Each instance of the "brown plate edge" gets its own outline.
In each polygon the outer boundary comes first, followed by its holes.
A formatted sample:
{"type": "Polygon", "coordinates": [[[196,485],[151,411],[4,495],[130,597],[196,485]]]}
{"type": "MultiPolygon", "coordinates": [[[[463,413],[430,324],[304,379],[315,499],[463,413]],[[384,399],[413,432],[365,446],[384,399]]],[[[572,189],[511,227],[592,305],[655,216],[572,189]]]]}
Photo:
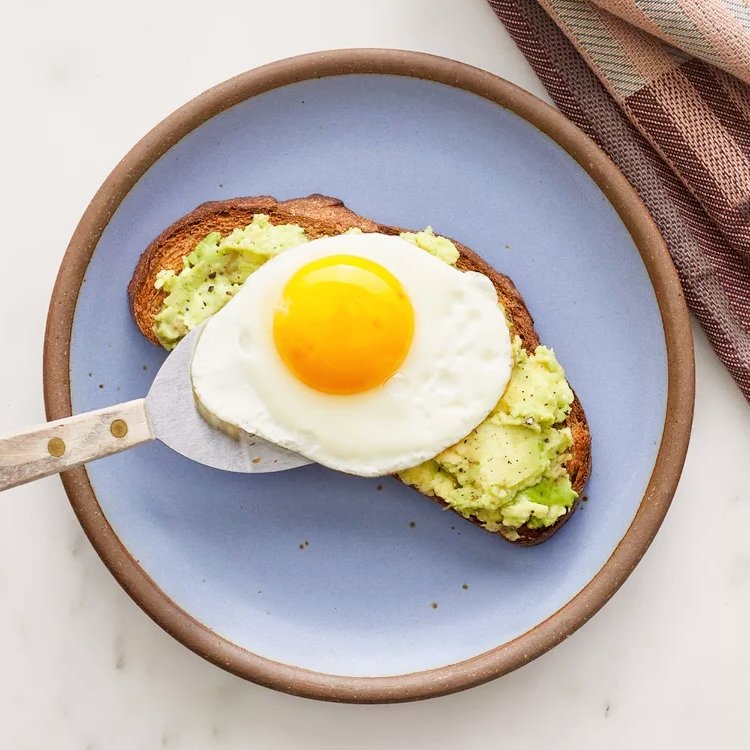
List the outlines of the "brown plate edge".
{"type": "Polygon", "coordinates": [[[652,475],[634,520],[602,569],[573,599],[543,622],[508,643],[464,661],[436,669],[388,677],[348,677],[315,672],[265,659],[225,640],[179,608],[144,571],[119,540],[101,510],[84,467],[60,475],[74,511],[102,561],[125,590],[158,625],[197,654],[244,679],[288,693],[323,700],[363,703],[401,702],[444,695],[483,683],[527,664],[572,634],[608,601],[641,559],[662,523],[678,483],[688,447],[694,404],[694,357],[690,320],[679,281],[662,237],[637,193],[610,159],[577,127],[535,96],[490,73],[453,60],[417,52],[382,49],[344,49],[302,55],[254,69],[211,88],[170,115],[137,143],[111,173],[88,206],[69,243],[54,287],[48,315],[44,349],[44,396],[48,420],[70,416],[69,350],[78,293],[97,241],[119,204],[147,168],[180,139],[210,117],[243,100],[275,88],[311,78],[354,73],[405,75],[434,81],[465,89],[506,107],[536,126],[563,147],[597,183],[622,219],[638,247],[655,290],[665,332],[668,369],[668,393],[664,431],[652,475]]]}

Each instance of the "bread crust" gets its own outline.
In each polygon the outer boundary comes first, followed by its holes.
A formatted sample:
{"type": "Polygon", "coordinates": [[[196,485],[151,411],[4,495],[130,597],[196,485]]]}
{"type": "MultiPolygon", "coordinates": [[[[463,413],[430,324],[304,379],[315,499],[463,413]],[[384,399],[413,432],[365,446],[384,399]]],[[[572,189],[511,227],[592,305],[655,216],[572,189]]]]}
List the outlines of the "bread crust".
{"type": "MultiPolygon", "coordinates": [[[[224,236],[236,228],[249,224],[256,213],[267,214],[272,224],[292,223],[300,225],[310,239],[342,233],[352,228],[393,235],[412,230],[380,224],[354,213],[339,199],[316,194],[280,202],[269,196],[246,197],[204,203],[171,225],[149,244],[139,260],[128,288],[130,307],[135,322],[141,332],[153,343],[159,345],[153,330],[154,318],[161,308],[166,292],[155,289],[156,274],[163,269],[178,271],[182,269],[182,261],[209,232],[218,231],[224,236]]],[[[495,532],[511,543],[526,546],[534,545],[546,540],[566,523],[578,506],[591,469],[591,438],[584,410],[576,395],[565,424],[571,429],[573,442],[566,467],[574,490],[579,496],[571,509],[551,526],[543,529],[518,528],[519,539],[509,540],[499,532],[495,532]]],[[[532,318],[520,294],[511,280],[488,264],[472,250],[450,237],[461,254],[456,266],[461,270],[481,272],[491,280],[511,324],[511,334],[519,336],[526,351],[532,353],[540,343],[532,318]]],[[[432,496],[434,500],[448,507],[440,498],[432,496]]],[[[470,520],[484,529],[477,519],[470,520]]]]}

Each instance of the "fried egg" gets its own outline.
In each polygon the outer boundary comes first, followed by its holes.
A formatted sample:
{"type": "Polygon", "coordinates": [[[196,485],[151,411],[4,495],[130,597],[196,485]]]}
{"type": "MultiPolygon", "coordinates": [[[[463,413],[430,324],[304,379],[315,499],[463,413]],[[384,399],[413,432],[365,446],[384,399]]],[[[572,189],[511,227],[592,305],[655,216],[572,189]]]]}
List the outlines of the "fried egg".
{"type": "Polygon", "coordinates": [[[467,436],[494,408],[508,384],[513,363],[510,333],[492,281],[480,273],[459,271],[402,238],[375,233],[322,237],[274,257],[251,275],[236,295],[206,325],[195,348],[191,369],[194,392],[201,410],[213,423],[259,436],[331,468],[363,476],[380,476],[416,466],[467,436]]]}

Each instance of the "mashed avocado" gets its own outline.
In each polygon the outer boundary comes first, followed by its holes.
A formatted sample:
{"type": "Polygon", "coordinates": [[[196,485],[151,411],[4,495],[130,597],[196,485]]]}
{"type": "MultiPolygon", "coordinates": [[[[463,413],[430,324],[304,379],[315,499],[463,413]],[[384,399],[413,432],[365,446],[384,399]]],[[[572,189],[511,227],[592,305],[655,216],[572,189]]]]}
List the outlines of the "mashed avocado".
{"type": "Polygon", "coordinates": [[[453,243],[449,240],[445,238],[434,234],[432,227],[428,226],[425,230],[417,233],[407,232],[400,233],[400,237],[408,241],[450,265],[455,265],[459,257],[459,252],[453,243]]]}
{"type": "Polygon", "coordinates": [[[249,275],[269,259],[283,251],[308,241],[303,229],[297,225],[272,225],[266,215],[256,214],[248,226],[236,229],[224,238],[217,232],[207,235],[183,261],[183,268],[179,273],[169,270],[160,270],[156,280],[156,288],[168,292],[161,310],[155,317],[154,333],[163,347],[171,351],[186,333],[219,310],[239,289],[249,275]]]}
{"type": "MultiPolygon", "coordinates": [[[[573,439],[569,428],[560,426],[569,412],[574,396],[552,350],[540,345],[531,355],[523,349],[520,337],[513,339],[514,368],[506,391],[489,416],[463,440],[423,464],[399,473],[401,480],[426,494],[435,496],[466,517],[478,519],[488,530],[499,531],[511,539],[519,537],[515,530],[524,525],[531,529],[550,526],[570,509],[576,497],[565,469],[573,439]]],[[[299,225],[272,225],[266,215],[258,214],[248,226],[235,230],[224,238],[218,233],[208,234],[184,260],[181,272],[160,271],[155,285],[168,292],[161,310],[155,319],[154,332],[163,346],[171,350],[187,332],[224,306],[252,272],[274,256],[309,240],[299,225]]],[[[452,241],[436,235],[429,226],[424,232],[402,232],[401,237],[453,266],[460,255],[452,241]]]]}
{"type": "Polygon", "coordinates": [[[491,531],[500,531],[511,538],[515,536],[512,530],[525,524],[532,529],[550,526],[571,507],[576,497],[564,467],[572,441],[570,428],[555,426],[566,418],[574,396],[551,349],[539,345],[531,356],[522,347],[520,338],[515,336],[513,346],[515,363],[510,382],[502,398],[484,422],[465,438],[428,462],[400,473],[400,479],[428,495],[435,495],[466,517],[474,517],[491,531]]]}

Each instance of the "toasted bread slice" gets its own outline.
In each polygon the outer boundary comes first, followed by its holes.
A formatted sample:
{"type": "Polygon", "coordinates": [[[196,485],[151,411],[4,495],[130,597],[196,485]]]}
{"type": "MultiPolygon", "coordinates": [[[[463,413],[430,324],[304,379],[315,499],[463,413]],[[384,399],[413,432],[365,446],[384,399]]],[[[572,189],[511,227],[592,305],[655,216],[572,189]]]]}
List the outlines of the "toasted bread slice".
{"type": "MultiPolygon", "coordinates": [[[[138,263],[128,289],[132,315],[140,331],[153,343],[158,344],[153,328],[154,318],[160,310],[166,293],[155,288],[156,276],[161,269],[180,271],[183,260],[208,233],[217,231],[224,235],[251,222],[254,214],[265,213],[273,224],[293,223],[300,225],[310,239],[339,234],[356,227],[363,231],[397,235],[406,230],[399,227],[383,225],[353,213],[338,199],[315,194],[308,197],[280,202],[269,196],[251,197],[204,203],[163,231],[145,250],[138,263]]],[[[579,400],[576,396],[565,424],[571,429],[573,440],[570,458],[566,466],[573,489],[580,496],[574,506],[550,527],[533,529],[523,526],[517,530],[520,537],[512,542],[522,545],[534,545],[547,539],[569,519],[578,504],[591,467],[590,434],[585,415],[579,400]]],[[[521,337],[524,349],[532,354],[540,342],[530,314],[521,296],[511,280],[487,264],[473,251],[459,242],[452,240],[460,253],[457,268],[479,272],[490,278],[511,323],[511,334],[521,337]]],[[[432,497],[439,502],[445,504],[440,498],[432,497]]]]}

